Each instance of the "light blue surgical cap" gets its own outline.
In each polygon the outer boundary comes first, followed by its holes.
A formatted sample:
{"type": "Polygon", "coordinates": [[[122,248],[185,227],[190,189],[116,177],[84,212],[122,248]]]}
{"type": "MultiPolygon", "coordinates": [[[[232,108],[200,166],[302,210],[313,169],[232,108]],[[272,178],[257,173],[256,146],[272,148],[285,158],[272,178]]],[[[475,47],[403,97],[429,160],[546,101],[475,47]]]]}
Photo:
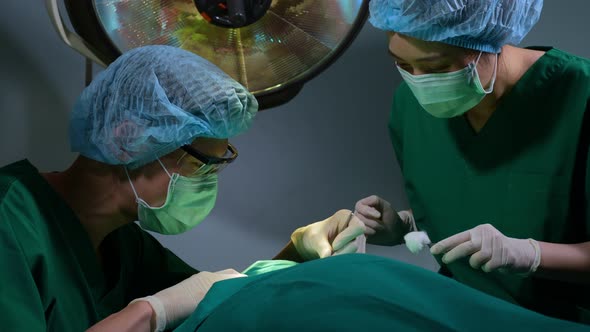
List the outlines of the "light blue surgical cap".
{"type": "Polygon", "coordinates": [[[493,53],[499,53],[502,46],[507,44],[518,45],[525,36],[539,19],[543,4],[543,0],[370,0],[370,23],[377,28],[388,31],[392,31],[426,41],[435,41],[470,49],[493,53]]]}
{"type": "Polygon", "coordinates": [[[258,109],[258,102],[245,88],[214,65],[193,53],[171,46],[146,46],[131,50],[121,56],[95,78],[78,99],[71,114],[69,133],[72,150],[88,158],[113,165],[125,165],[132,169],[137,168],[192,142],[198,137],[219,138],[229,138],[245,131],[249,128],[258,109]]]}

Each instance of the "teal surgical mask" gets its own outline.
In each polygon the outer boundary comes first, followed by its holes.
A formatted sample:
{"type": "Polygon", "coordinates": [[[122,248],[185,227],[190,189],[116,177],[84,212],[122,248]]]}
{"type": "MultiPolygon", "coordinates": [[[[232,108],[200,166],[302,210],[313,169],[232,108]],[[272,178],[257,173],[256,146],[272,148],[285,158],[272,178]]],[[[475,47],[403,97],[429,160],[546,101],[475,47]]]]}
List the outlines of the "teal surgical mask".
{"type": "Polygon", "coordinates": [[[144,229],[162,234],[171,235],[185,232],[201,223],[214,207],[217,195],[217,174],[213,174],[191,177],[185,177],[175,173],[171,175],[161,162],[158,160],[170,178],[166,200],[162,206],[158,207],[153,207],[139,197],[128,174],[129,181],[134,192],[138,206],[138,217],[140,226],[144,229]]]}
{"type": "Polygon", "coordinates": [[[497,70],[498,56],[496,53],[496,61],[494,67],[494,71],[488,90],[484,89],[481,83],[477,69],[477,65],[482,53],[480,52],[478,58],[462,70],[446,73],[439,73],[419,75],[413,75],[398,66],[398,70],[418,101],[425,110],[436,118],[449,118],[458,116],[463,114],[481,102],[485,96],[493,91],[497,70]]]}

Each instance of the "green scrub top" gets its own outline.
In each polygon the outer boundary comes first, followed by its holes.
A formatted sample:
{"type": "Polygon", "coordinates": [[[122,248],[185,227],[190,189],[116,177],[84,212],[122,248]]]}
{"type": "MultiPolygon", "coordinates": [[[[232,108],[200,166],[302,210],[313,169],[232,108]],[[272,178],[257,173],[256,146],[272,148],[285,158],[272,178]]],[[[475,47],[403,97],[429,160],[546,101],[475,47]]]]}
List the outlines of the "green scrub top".
{"type": "Polygon", "coordinates": [[[160,244],[156,239],[133,223],[120,228],[108,235],[101,246],[103,257],[107,258],[102,268],[89,238],[78,219],[62,199],[28,161],[20,161],[0,169],[0,261],[2,265],[0,272],[0,309],[3,331],[83,331],[111,314],[121,310],[133,299],[149,295],[173,285],[197,272],[160,244]]]}
{"type": "MultiPolygon", "coordinates": [[[[395,93],[389,126],[392,143],[404,177],[406,193],[418,227],[426,231],[434,242],[488,222],[508,237],[527,238],[556,243],[578,243],[590,240],[589,188],[589,169],[590,111],[590,60],[574,56],[554,48],[539,48],[546,52],[502,99],[483,129],[477,134],[464,117],[445,119],[435,118],[423,110],[406,84],[402,84],[395,93]]],[[[579,322],[590,302],[589,286],[493,272],[488,274],[470,267],[466,259],[446,266],[437,258],[443,269],[447,269],[456,280],[497,297],[552,316],[579,322]]]]}

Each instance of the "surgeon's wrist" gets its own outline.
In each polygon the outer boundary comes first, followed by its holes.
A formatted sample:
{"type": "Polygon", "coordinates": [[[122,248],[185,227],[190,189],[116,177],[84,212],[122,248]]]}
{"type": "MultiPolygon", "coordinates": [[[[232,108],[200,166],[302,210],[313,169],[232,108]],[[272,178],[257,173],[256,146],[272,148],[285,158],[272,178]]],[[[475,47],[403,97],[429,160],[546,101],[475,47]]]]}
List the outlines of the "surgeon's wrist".
{"type": "Polygon", "coordinates": [[[154,310],[150,303],[146,301],[143,301],[139,300],[141,301],[136,301],[129,304],[129,306],[136,306],[140,307],[142,312],[143,312],[143,318],[141,319],[147,323],[149,320],[149,331],[154,332],[156,331],[157,326],[156,315],[154,310]]]}
{"type": "Polygon", "coordinates": [[[520,263],[512,268],[512,272],[521,277],[528,277],[536,273],[541,261],[541,251],[539,243],[535,240],[531,238],[527,239],[512,239],[519,242],[523,253],[520,260],[520,263]]]}
{"type": "Polygon", "coordinates": [[[272,259],[275,260],[287,260],[296,262],[300,263],[305,261],[303,257],[300,254],[294,244],[292,240],[272,259]]]}
{"type": "Polygon", "coordinates": [[[541,248],[538,242],[538,241],[535,240],[531,238],[527,239],[531,245],[534,249],[534,256],[531,268],[529,274],[532,274],[536,272],[540,265],[541,261],[541,248]]]}
{"type": "Polygon", "coordinates": [[[149,327],[150,325],[149,331],[154,332],[156,331],[157,327],[157,319],[156,314],[152,306],[149,302],[145,301],[138,301],[137,300],[136,305],[140,305],[143,307],[146,314],[149,318],[149,327]]]}
{"type": "Polygon", "coordinates": [[[157,297],[153,296],[146,296],[148,297],[140,298],[136,299],[130,302],[128,306],[137,303],[145,303],[150,306],[151,310],[150,323],[150,331],[155,332],[160,332],[165,330],[167,321],[166,312],[163,304],[157,297]]]}

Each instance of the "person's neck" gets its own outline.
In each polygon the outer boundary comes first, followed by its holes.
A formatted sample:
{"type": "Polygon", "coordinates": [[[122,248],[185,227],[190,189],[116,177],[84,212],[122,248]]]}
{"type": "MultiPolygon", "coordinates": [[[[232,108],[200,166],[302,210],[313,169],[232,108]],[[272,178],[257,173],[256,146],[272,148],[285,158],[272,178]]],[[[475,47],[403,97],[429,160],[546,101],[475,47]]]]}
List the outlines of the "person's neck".
{"type": "MultiPolygon", "coordinates": [[[[492,93],[486,95],[480,103],[466,113],[466,118],[476,133],[480,132],[495,111],[502,99],[516,84],[528,69],[542,56],[543,52],[524,49],[511,46],[504,46],[501,53],[498,56],[497,73],[495,82],[492,93]]],[[[490,80],[492,75],[484,79],[490,80]]]]}
{"type": "Polygon", "coordinates": [[[59,193],[73,211],[88,234],[94,249],[98,254],[100,245],[104,239],[109,233],[133,220],[125,211],[124,196],[127,190],[120,190],[120,180],[113,167],[88,160],[78,159],[66,171],[54,173],[42,173],[43,177],[48,181],[55,191],[59,193]]]}

